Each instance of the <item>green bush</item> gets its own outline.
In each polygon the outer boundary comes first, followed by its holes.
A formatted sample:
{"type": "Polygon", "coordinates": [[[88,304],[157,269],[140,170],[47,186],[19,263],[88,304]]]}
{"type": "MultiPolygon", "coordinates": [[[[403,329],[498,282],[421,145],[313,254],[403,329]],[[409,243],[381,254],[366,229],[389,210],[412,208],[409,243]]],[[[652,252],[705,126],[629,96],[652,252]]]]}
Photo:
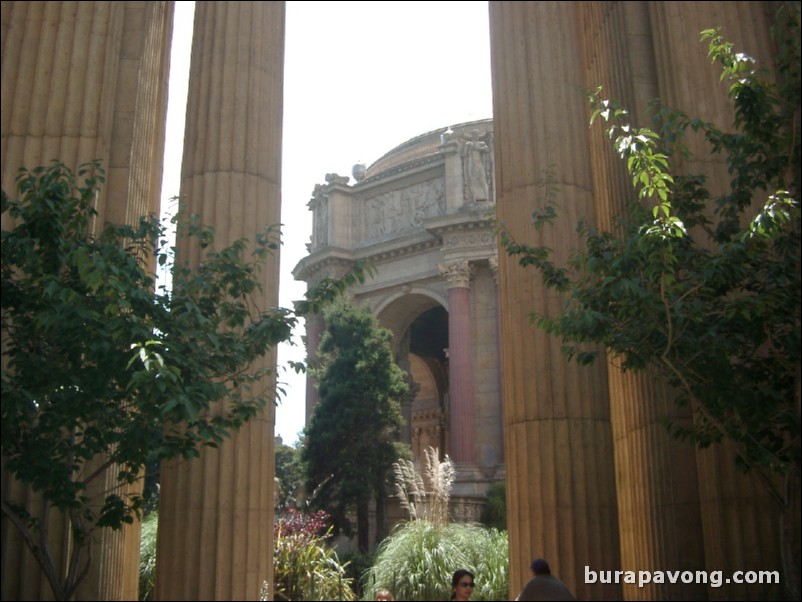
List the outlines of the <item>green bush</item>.
{"type": "Polygon", "coordinates": [[[142,524],[140,544],[140,564],[139,587],[139,600],[144,601],[149,601],[153,599],[155,584],[156,554],[158,515],[158,511],[152,511],[143,519],[142,524]]]}
{"type": "Polygon", "coordinates": [[[385,588],[391,591],[397,600],[448,600],[451,594],[451,578],[456,569],[465,568],[473,572],[477,585],[473,594],[473,600],[506,600],[508,593],[508,545],[506,532],[472,523],[450,523],[438,525],[425,519],[419,519],[399,524],[389,537],[382,542],[377,550],[375,563],[362,577],[362,587],[365,599],[373,599],[376,590],[385,588]]]}
{"type": "Polygon", "coordinates": [[[481,513],[480,522],[485,525],[502,531],[506,530],[506,485],[504,481],[494,483],[488,488],[486,504],[481,513]]]}
{"type": "Polygon", "coordinates": [[[364,554],[357,551],[345,552],[341,557],[343,565],[346,569],[346,573],[352,580],[352,585],[355,589],[355,594],[359,599],[363,596],[361,576],[373,565],[375,558],[375,554],[364,554]]]}

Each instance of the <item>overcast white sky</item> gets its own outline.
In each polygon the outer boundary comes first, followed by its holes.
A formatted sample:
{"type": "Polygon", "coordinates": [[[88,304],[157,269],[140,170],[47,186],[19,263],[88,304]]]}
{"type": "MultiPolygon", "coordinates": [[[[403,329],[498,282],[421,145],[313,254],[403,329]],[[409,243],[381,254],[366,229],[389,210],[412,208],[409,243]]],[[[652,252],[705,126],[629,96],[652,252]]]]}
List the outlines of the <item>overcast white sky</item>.
{"type": "MultiPolygon", "coordinates": [[[[304,283],[293,280],[292,270],[305,253],[311,230],[311,215],[306,206],[315,184],[324,183],[326,172],[350,176],[353,164],[361,162],[368,166],[392,148],[420,134],[449,125],[492,116],[487,1],[446,2],[426,1],[385,2],[287,1],[284,98],[282,196],[283,245],[281,251],[280,305],[289,307],[306,292],[304,283]]],[[[162,195],[164,203],[179,193],[188,63],[194,2],[176,1],[176,7],[164,176],[162,195]]],[[[288,393],[277,408],[276,431],[288,445],[294,443],[303,429],[305,417],[305,376],[292,373],[278,374],[288,393]]],[[[294,337],[296,345],[279,347],[279,363],[304,359],[303,324],[294,337]]]]}

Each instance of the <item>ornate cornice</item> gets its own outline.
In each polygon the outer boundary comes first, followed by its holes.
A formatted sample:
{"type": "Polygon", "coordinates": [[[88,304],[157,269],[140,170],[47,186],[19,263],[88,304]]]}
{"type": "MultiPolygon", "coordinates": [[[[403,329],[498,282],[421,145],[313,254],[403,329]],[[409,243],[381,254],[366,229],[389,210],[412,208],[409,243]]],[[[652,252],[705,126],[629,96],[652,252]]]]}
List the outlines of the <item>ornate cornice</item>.
{"type": "Polygon", "coordinates": [[[310,283],[319,278],[323,278],[328,276],[341,277],[350,271],[353,267],[356,260],[347,251],[339,250],[339,254],[327,253],[318,253],[310,255],[302,259],[296,266],[293,271],[293,275],[295,279],[310,283]]]}
{"type": "Polygon", "coordinates": [[[369,259],[376,262],[389,260],[416,254],[434,249],[440,248],[440,241],[436,239],[428,239],[424,241],[418,241],[393,248],[375,252],[360,252],[360,258],[369,259]]]}
{"type": "Polygon", "coordinates": [[[448,251],[469,248],[495,246],[496,238],[492,231],[488,229],[482,229],[463,228],[451,230],[443,235],[443,250],[448,251]]]}

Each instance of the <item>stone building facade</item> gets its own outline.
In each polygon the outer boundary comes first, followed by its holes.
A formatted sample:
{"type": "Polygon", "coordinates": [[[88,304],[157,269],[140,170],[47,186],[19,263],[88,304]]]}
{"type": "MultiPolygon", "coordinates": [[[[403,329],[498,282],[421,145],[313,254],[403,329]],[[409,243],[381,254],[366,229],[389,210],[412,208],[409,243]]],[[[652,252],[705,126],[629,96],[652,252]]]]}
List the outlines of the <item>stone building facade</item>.
{"type": "MultiPolygon", "coordinates": [[[[358,260],[373,266],[374,277],[348,290],[355,304],[370,309],[382,325],[393,332],[393,351],[399,365],[408,373],[412,391],[401,403],[406,423],[401,439],[410,444],[415,458],[423,465],[424,450],[432,446],[455,461],[457,477],[452,493],[452,513],[457,520],[478,521],[488,484],[503,477],[504,471],[498,323],[497,250],[493,216],[495,211],[492,121],[488,119],[442,128],[419,136],[392,149],[370,166],[355,165],[352,178],[328,173],[325,184],[315,186],[309,208],[313,214],[313,230],[307,256],[295,267],[294,276],[312,286],[323,278],[340,276],[358,260]]],[[[320,317],[307,320],[307,348],[312,357],[322,329],[320,317]]],[[[316,393],[313,383],[308,389],[307,421],[315,407],[316,393]]]]}

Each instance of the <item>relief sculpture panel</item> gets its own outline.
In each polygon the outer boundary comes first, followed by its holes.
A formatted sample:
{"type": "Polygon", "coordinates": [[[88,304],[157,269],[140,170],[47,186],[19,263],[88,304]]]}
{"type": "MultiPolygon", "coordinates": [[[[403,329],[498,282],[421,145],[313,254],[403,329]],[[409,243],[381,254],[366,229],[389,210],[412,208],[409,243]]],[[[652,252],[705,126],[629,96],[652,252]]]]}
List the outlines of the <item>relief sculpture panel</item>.
{"type": "Polygon", "coordinates": [[[426,219],[445,214],[445,203],[444,184],[442,180],[433,180],[416,184],[404,189],[385,193],[368,200],[365,213],[366,218],[365,237],[369,239],[379,238],[387,234],[399,232],[421,226],[426,219]]]}

